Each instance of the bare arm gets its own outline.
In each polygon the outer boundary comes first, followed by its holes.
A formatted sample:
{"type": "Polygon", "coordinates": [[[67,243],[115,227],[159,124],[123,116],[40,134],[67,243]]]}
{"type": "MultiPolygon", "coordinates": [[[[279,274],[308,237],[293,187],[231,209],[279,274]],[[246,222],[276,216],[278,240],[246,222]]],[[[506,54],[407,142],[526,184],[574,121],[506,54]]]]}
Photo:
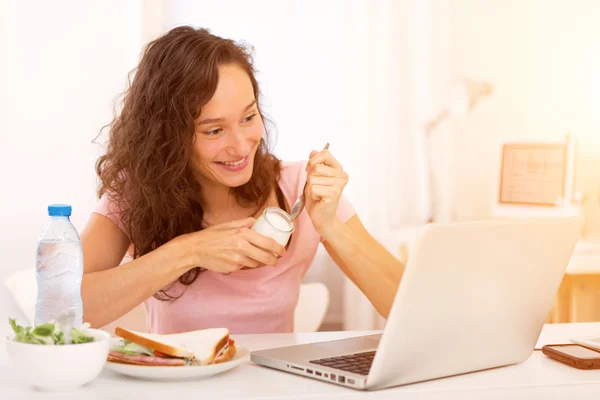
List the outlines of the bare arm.
{"type": "Polygon", "coordinates": [[[82,290],[84,321],[95,327],[101,327],[115,320],[130,311],[139,304],[176,280],[187,271],[197,266],[223,273],[229,273],[245,267],[255,268],[261,265],[276,265],[278,257],[285,252],[285,248],[273,240],[248,229],[255,220],[250,218],[213,226],[198,232],[181,235],[151,252],[123,265],[119,265],[131,243],[128,237],[113,221],[102,215],[93,214],[81,236],[84,255],[84,274],[82,284],[82,290]]]}
{"type": "Polygon", "coordinates": [[[130,241],[126,234],[113,222],[105,216],[93,214],[81,235],[84,257],[84,272],[81,291],[82,291],[84,321],[88,322],[94,327],[101,327],[115,320],[125,314],[175,280],[189,269],[180,257],[168,246],[163,246],[156,250],[123,265],[119,265],[130,245],[130,241]]]}
{"type": "Polygon", "coordinates": [[[349,179],[347,174],[326,147],[324,150],[311,152],[307,166],[306,209],[317,232],[323,237],[326,250],[349,279],[353,281],[366,296],[381,315],[387,318],[404,271],[404,264],[391,254],[368,233],[356,214],[345,223],[339,220],[336,215],[342,192],[349,179]]]}
{"type": "Polygon", "coordinates": [[[330,255],[347,277],[353,281],[365,295],[383,317],[387,318],[404,270],[404,265],[375,240],[364,227],[356,214],[345,224],[338,220],[327,229],[323,231],[322,235],[325,240],[324,246],[330,255]]]}

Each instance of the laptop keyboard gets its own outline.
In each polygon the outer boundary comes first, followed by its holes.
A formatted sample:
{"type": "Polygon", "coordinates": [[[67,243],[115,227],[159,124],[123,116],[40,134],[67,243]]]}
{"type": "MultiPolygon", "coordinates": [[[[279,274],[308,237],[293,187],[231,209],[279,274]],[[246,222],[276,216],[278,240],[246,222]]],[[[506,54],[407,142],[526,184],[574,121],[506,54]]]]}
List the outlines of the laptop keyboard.
{"type": "Polygon", "coordinates": [[[330,368],[337,369],[362,375],[368,375],[370,369],[375,355],[375,351],[371,351],[369,352],[365,352],[329,358],[318,359],[316,360],[311,360],[310,363],[316,364],[330,368]]]}

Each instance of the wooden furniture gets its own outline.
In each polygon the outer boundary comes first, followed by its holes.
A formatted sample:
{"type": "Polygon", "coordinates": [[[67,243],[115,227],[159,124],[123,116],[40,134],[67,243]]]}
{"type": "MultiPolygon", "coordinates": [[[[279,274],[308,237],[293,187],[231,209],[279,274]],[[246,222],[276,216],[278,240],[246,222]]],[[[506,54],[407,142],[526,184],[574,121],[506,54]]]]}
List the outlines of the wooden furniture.
{"type": "Polygon", "coordinates": [[[548,323],[586,322],[600,321],[600,241],[581,241],[575,251],[562,281],[548,319],[548,323]]]}

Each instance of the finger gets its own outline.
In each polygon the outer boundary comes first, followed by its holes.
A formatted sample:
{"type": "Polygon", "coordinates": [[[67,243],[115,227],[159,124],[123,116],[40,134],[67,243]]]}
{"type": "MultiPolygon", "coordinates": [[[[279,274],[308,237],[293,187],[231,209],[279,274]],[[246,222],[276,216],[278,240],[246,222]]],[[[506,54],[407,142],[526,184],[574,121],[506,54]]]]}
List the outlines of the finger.
{"type": "Polygon", "coordinates": [[[256,267],[252,268],[248,267],[243,267],[242,270],[247,270],[251,269],[260,268],[265,266],[265,264],[259,263],[258,263],[256,267]]]}
{"type": "Polygon", "coordinates": [[[230,270],[235,270],[240,269],[244,267],[249,268],[253,268],[257,266],[259,262],[244,254],[243,246],[239,246],[235,252],[229,253],[229,257],[227,257],[226,262],[226,267],[230,270]]]}
{"type": "Polygon", "coordinates": [[[336,186],[311,185],[308,190],[309,190],[309,195],[311,199],[315,201],[328,202],[333,201],[339,198],[340,194],[340,189],[336,186]]]}
{"type": "Polygon", "coordinates": [[[250,258],[254,261],[256,261],[256,265],[252,265],[255,267],[260,263],[274,266],[277,262],[278,258],[272,253],[249,243],[248,242],[246,247],[245,245],[242,250],[244,255],[250,258]]]}
{"type": "Polygon", "coordinates": [[[255,260],[250,257],[242,255],[240,255],[240,260],[239,258],[238,265],[242,268],[249,269],[253,269],[259,266],[260,264],[259,262],[255,260]]]}
{"type": "Polygon", "coordinates": [[[329,186],[337,186],[344,187],[346,182],[343,178],[323,176],[310,176],[308,179],[308,185],[329,186]]]}
{"type": "Polygon", "coordinates": [[[255,231],[249,230],[243,231],[243,237],[251,244],[262,249],[272,253],[276,256],[282,256],[285,252],[285,247],[281,245],[271,238],[255,231]]]}
{"type": "Polygon", "coordinates": [[[309,170],[314,168],[315,165],[320,164],[324,164],[337,169],[343,169],[342,166],[328,150],[323,150],[310,157],[308,162],[309,170]]]}
{"type": "Polygon", "coordinates": [[[345,171],[328,166],[324,164],[318,164],[313,167],[308,176],[317,176],[336,177],[340,178],[347,179],[348,175],[345,171]]]}
{"type": "MultiPolygon", "coordinates": [[[[310,161],[310,157],[311,158],[318,153],[318,152],[314,150],[310,153],[309,158],[310,161]]],[[[311,168],[310,164],[308,162],[305,168],[306,172],[309,172],[311,168]]]]}

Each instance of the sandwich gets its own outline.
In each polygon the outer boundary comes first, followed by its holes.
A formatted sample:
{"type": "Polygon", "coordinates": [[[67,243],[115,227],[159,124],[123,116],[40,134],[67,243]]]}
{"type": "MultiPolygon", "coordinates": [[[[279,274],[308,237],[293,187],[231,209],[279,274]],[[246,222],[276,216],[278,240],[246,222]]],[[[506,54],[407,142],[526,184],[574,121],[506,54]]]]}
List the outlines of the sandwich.
{"type": "Polygon", "coordinates": [[[153,366],[167,366],[206,365],[222,363],[231,359],[237,353],[234,341],[230,338],[228,329],[222,328],[205,329],[175,334],[152,334],[133,331],[117,326],[115,333],[120,339],[112,346],[107,361],[126,364],[153,366]]]}

